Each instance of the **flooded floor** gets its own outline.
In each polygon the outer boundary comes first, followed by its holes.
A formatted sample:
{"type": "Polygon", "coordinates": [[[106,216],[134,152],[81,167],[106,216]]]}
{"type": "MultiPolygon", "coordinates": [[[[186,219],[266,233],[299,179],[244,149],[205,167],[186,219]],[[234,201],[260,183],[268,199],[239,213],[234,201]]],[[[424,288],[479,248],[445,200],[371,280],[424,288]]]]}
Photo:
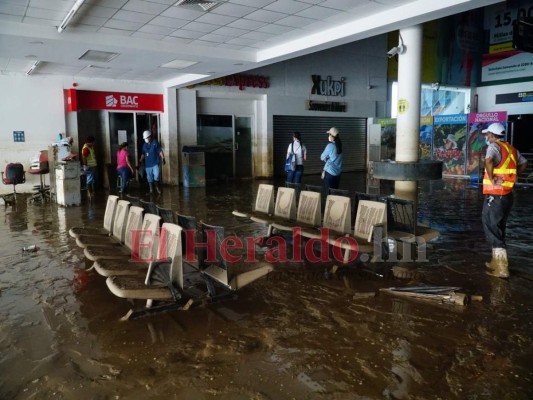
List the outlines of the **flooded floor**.
{"type": "MultiPolygon", "coordinates": [[[[508,281],[487,277],[482,264],[491,257],[480,224],[482,194],[461,180],[445,180],[421,186],[419,220],[441,231],[441,236],[429,245],[428,262],[420,263],[415,281],[399,280],[387,275],[383,278],[361,270],[361,266],[342,267],[334,274],[325,274],[333,264],[307,265],[293,262],[275,264],[275,273],[239,291],[236,299],[186,311],[176,311],[123,322],[119,319],[135,304],[111,295],[102,276],[87,270],[91,265],[68,233],[69,228],[86,224],[101,226],[107,197],[104,193],[91,204],[84,197],[82,207],[62,208],[54,204],[27,204],[21,195],[16,205],[0,206],[0,399],[255,399],[533,399],[533,265],[532,225],[533,189],[518,189],[507,233],[511,277],[508,281]],[[361,295],[382,288],[416,284],[460,286],[466,294],[483,295],[483,300],[463,307],[421,303],[380,294],[376,296],[361,295]],[[40,250],[23,254],[20,249],[34,243],[40,250]]],[[[265,234],[265,226],[233,217],[232,209],[250,210],[258,184],[269,181],[248,181],[213,185],[205,189],[165,188],[155,203],[227,228],[226,233],[244,237],[265,234]]],[[[341,187],[365,192],[364,177],[345,175],[341,187]]],[[[319,183],[318,178],[308,178],[309,183],[319,183]]]]}

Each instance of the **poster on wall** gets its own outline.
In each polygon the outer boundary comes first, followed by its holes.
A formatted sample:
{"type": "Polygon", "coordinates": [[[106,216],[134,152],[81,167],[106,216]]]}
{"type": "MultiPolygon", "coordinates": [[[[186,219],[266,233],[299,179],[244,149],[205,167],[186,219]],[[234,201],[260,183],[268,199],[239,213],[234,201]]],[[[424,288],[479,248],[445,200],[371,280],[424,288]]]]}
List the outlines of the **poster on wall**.
{"type": "Polygon", "coordinates": [[[491,124],[495,122],[500,122],[505,128],[507,124],[507,112],[486,112],[484,113],[472,113],[468,115],[468,130],[467,153],[467,157],[466,174],[473,176],[481,176],[483,172],[483,161],[487,146],[485,142],[486,134],[482,134],[482,130],[487,128],[491,124]]]}
{"type": "Polygon", "coordinates": [[[380,156],[382,160],[395,160],[396,140],[396,119],[390,118],[379,118],[376,122],[381,125],[381,154],[380,156]]]}
{"type": "MultiPolygon", "coordinates": [[[[396,148],[396,140],[397,120],[390,118],[381,118],[376,120],[376,123],[381,125],[381,159],[387,159],[394,160],[396,156],[395,152],[396,148]]],[[[423,160],[427,160],[431,159],[433,134],[433,116],[421,116],[420,121],[419,159],[423,160]]]]}
{"type": "Polygon", "coordinates": [[[433,152],[433,159],[439,161],[443,161],[443,174],[450,175],[465,175],[465,147],[466,143],[468,114],[455,114],[453,115],[440,115],[434,116],[433,152]]]}
{"type": "Polygon", "coordinates": [[[419,160],[427,160],[431,159],[431,154],[433,134],[433,116],[422,116],[420,119],[420,130],[419,153],[419,160]]]}

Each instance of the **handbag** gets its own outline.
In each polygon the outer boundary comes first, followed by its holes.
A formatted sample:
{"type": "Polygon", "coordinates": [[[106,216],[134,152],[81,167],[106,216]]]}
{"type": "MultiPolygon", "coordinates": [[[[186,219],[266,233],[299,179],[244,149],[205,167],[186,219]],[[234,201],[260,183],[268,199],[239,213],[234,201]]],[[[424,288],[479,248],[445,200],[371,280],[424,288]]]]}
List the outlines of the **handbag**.
{"type": "Polygon", "coordinates": [[[288,172],[295,171],[295,164],[296,160],[295,158],[295,154],[293,150],[293,144],[291,144],[291,152],[288,156],[285,163],[285,172],[288,172]]]}

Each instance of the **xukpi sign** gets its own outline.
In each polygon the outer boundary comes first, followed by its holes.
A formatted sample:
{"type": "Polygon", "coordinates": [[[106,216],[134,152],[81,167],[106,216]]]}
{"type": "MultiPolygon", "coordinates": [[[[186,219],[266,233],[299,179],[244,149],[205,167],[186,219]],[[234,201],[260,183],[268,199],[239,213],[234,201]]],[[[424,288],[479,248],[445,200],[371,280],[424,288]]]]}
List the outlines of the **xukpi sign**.
{"type": "Polygon", "coordinates": [[[311,78],[312,78],[313,86],[311,92],[313,94],[327,96],[338,96],[345,97],[345,77],[341,77],[340,80],[333,80],[331,76],[327,76],[327,77],[324,81],[320,75],[312,75],[311,78]]]}

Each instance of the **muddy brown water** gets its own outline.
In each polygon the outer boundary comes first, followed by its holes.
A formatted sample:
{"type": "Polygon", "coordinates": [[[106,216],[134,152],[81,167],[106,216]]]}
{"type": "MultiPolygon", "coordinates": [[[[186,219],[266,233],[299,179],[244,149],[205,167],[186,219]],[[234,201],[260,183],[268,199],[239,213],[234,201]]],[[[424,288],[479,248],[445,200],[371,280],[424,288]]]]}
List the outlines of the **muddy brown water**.
{"type": "MultiPolygon", "coordinates": [[[[107,289],[104,278],[88,270],[90,263],[67,233],[70,227],[88,224],[100,227],[105,208],[105,192],[91,204],[84,198],[82,207],[62,208],[54,204],[27,204],[23,195],[15,206],[0,206],[0,399],[421,399],[533,399],[532,241],[533,189],[517,190],[515,205],[507,228],[512,277],[507,282],[485,276],[482,263],[491,257],[480,227],[481,193],[462,180],[445,180],[420,186],[420,220],[441,230],[441,237],[429,245],[428,262],[420,264],[414,282],[372,275],[356,265],[341,267],[335,275],[326,275],[333,263],[313,265],[292,262],[275,264],[276,273],[239,291],[235,299],[189,310],[170,312],[124,322],[118,320],[133,306],[143,305],[114,297],[107,289]],[[356,294],[415,283],[462,287],[465,293],[483,295],[483,300],[463,307],[428,304],[381,295],[370,297],[356,294]],[[40,250],[22,254],[22,247],[35,243],[40,250]]],[[[250,210],[259,181],[214,184],[206,189],[164,188],[163,194],[155,200],[159,205],[195,215],[208,223],[225,225],[227,232],[242,237],[265,234],[265,227],[230,215],[233,209],[250,210]]],[[[364,190],[364,177],[345,175],[342,186],[355,190],[364,190]]],[[[260,255],[268,250],[257,248],[260,255]]]]}

